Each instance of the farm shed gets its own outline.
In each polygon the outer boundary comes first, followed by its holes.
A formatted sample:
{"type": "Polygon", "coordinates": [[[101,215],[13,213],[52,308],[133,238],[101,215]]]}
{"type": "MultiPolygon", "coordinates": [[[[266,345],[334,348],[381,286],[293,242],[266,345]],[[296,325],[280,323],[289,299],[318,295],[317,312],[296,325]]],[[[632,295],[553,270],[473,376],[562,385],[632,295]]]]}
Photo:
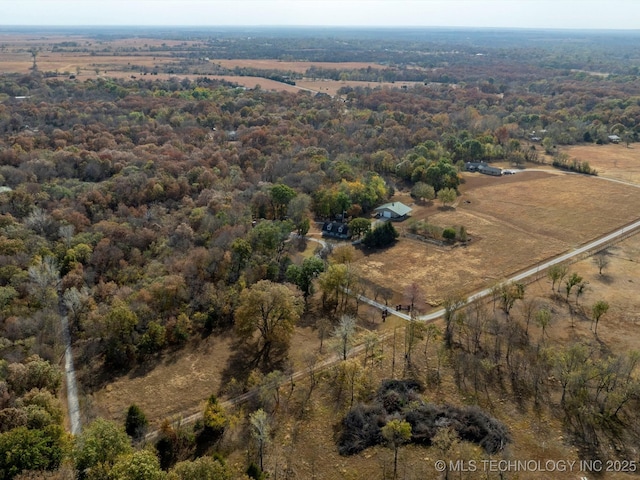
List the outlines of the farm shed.
{"type": "Polygon", "coordinates": [[[322,236],[327,237],[341,239],[345,240],[351,238],[351,233],[347,224],[342,223],[338,222],[324,222],[322,229],[322,236]]]}
{"type": "Polygon", "coordinates": [[[400,202],[392,202],[380,206],[374,209],[378,216],[383,218],[387,218],[395,220],[400,220],[406,218],[407,214],[408,216],[413,209],[400,202]]]}
{"type": "Polygon", "coordinates": [[[621,141],[621,137],[620,137],[617,135],[613,134],[608,136],[608,140],[612,143],[618,143],[621,141]]]}

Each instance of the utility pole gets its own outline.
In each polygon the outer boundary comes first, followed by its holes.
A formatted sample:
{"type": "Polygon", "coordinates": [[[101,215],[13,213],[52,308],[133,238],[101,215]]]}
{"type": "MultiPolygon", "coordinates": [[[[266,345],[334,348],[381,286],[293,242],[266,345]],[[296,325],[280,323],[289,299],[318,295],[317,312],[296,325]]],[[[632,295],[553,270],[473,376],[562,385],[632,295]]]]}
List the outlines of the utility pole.
{"type": "Polygon", "coordinates": [[[396,350],[396,333],[398,326],[394,327],[393,343],[392,364],[392,372],[391,376],[393,380],[395,377],[395,370],[396,350]]]}

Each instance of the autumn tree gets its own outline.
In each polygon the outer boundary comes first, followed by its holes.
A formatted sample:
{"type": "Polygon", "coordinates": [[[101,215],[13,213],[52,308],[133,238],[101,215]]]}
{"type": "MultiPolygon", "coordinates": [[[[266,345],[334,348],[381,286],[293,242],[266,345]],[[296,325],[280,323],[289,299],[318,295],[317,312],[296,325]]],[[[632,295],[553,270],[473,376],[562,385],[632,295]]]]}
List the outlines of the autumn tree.
{"type": "Polygon", "coordinates": [[[347,290],[354,280],[354,273],[348,265],[344,264],[331,264],[326,270],[319,275],[318,280],[318,284],[322,292],[322,301],[323,307],[333,306],[335,312],[346,307],[348,296],[347,290]]]}
{"type": "Polygon", "coordinates": [[[77,330],[81,330],[85,327],[83,325],[88,313],[95,307],[95,303],[87,287],[82,287],[79,289],[74,286],[64,291],[63,296],[63,303],[67,310],[70,322],[77,330]]]}
{"type": "Polygon", "coordinates": [[[509,282],[501,286],[500,295],[500,304],[502,309],[508,317],[513,306],[516,300],[524,298],[525,288],[524,284],[515,282],[509,282]]]}
{"type": "Polygon", "coordinates": [[[51,426],[45,429],[33,429],[21,426],[0,434],[0,478],[10,480],[24,471],[49,471],[57,469],[61,463],[65,452],[63,427],[57,426],[51,426]]]}
{"type": "Polygon", "coordinates": [[[424,293],[421,288],[416,282],[412,282],[404,291],[404,297],[409,304],[410,318],[408,323],[405,328],[405,360],[408,367],[411,363],[413,348],[418,341],[422,340],[425,329],[425,323],[418,321],[419,313],[425,308],[425,302],[424,293]]]}
{"type": "Polygon", "coordinates": [[[205,406],[203,414],[203,422],[207,435],[219,435],[226,428],[228,421],[224,407],[220,403],[215,395],[212,394],[208,399],[205,406]]]}
{"type": "Polygon", "coordinates": [[[30,282],[29,289],[40,306],[44,306],[53,304],[57,298],[57,294],[56,289],[60,279],[59,269],[56,260],[52,257],[47,256],[39,260],[37,264],[30,267],[28,271],[30,282]]]}
{"type": "Polygon", "coordinates": [[[286,277],[288,281],[298,286],[298,287],[302,292],[306,303],[307,299],[313,292],[313,281],[318,275],[324,271],[325,265],[323,261],[318,257],[312,256],[304,259],[301,265],[292,264],[287,268],[286,277]]]}
{"type": "Polygon", "coordinates": [[[354,358],[343,361],[336,366],[336,370],[335,385],[339,399],[343,398],[343,393],[347,392],[349,399],[349,408],[353,407],[354,402],[356,398],[356,393],[364,387],[365,379],[365,371],[359,360],[354,358]]]}
{"type": "Polygon", "coordinates": [[[107,474],[120,455],[125,455],[131,452],[130,440],[124,429],[113,422],[99,418],[87,426],[76,439],[73,455],[77,472],[80,479],[89,478],[100,478],[92,476],[96,469],[107,474]]]}
{"type": "Polygon", "coordinates": [[[357,239],[365,235],[370,231],[371,227],[371,223],[369,219],[358,217],[350,221],[348,225],[353,237],[357,239]]]}
{"type": "Polygon", "coordinates": [[[460,308],[465,305],[467,301],[461,293],[452,293],[447,296],[444,301],[443,304],[445,312],[444,314],[445,326],[444,339],[445,347],[450,350],[453,346],[453,339],[455,322],[457,313],[460,308]]]}
{"type": "Polygon", "coordinates": [[[117,298],[112,307],[105,317],[103,325],[103,336],[106,340],[105,353],[105,362],[109,365],[118,369],[125,367],[135,358],[136,348],[133,335],[134,330],[138,323],[138,316],[131,310],[129,306],[117,298]]]}
{"type": "Polygon", "coordinates": [[[609,309],[609,303],[602,300],[598,300],[592,307],[592,326],[594,326],[595,324],[594,333],[597,337],[597,330],[598,324],[601,318],[609,309]]]}
{"type": "Polygon", "coordinates": [[[273,347],[288,347],[289,342],[295,325],[300,318],[304,305],[300,294],[285,285],[279,284],[266,280],[262,280],[241,292],[238,305],[235,313],[235,326],[236,332],[243,340],[251,340],[258,331],[258,358],[267,359],[273,347]]]}
{"type": "Polygon", "coordinates": [[[449,459],[453,450],[455,449],[460,442],[459,436],[456,430],[451,426],[447,426],[439,429],[433,437],[431,441],[432,447],[438,451],[440,459],[444,461],[444,478],[449,479],[449,459]]]}
{"type": "Polygon", "coordinates": [[[541,329],[541,341],[543,341],[545,336],[546,330],[550,324],[551,320],[551,312],[548,308],[544,307],[536,312],[535,316],[535,320],[537,324],[541,329]]]}
{"type": "Polygon", "coordinates": [[[204,456],[195,459],[179,462],[168,472],[167,480],[232,480],[232,475],[228,466],[219,459],[215,459],[209,456],[204,456]]]}
{"type": "Polygon", "coordinates": [[[121,480],[164,480],[167,474],[161,469],[159,460],[154,451],[147,449],[143,449],[118,457],[110,471],[110,478],[121,480]]]}
{"type": "Polygon", "coordinates": [[[286,213],[290,202],[296,195],[296,191],[284,184],[278,184],[271,187],[270,191],[270,195],[273,207],[274,214],[274,218],[278,219],[282,219],[286,213]]]}
{"type": "Polygon", "coordinates": [[[293,224],[297,234],[303,236],[308,233],[310,226],[310,207],[313,199],[308,195],[304,194],[298,194],[289,201],[287,208],[287,214],[288,218],[293,224]]]}
{"type": "Polygon", "coordinates": [[[424,182],[418,182],[411,188],[411,196],[419,201],[430,201],[436,198],[434,187],[424,182]]]}
{"type": "Polygon", "coordinates": [[[394,451],[394,460],[393,479],[397,479],[397,473],[398,453],[400,446],[410,441],[412,433],[411,425],[406,421],[398,419],[392,419],[383,426],[381,430],[381,434],[387,443],[394,451]]]}
{"type": "Polygon", "coordinates": [[[583,280],[581,276],[574,272],[568,278],[565,282],[565,286],[566,298],[567,302],[569,300],[569,296],[573,287],[579,285],[583,280]]]}
{"type": "Polygon", "coordinates": [[[561,282],[568,272],[568,266],[559,264],[554,264],[547,270],[547,275],[552,282],[552,292],[554,289],[556,284],[561,282]]]}
{"type": "Polygon", "coordinates": [[[437,196],[438,200],[440,200],[443,206],[445,206],[454,203],[457,197],[457,193],[455,189],[446,187],[438,191],[437,196]]]}

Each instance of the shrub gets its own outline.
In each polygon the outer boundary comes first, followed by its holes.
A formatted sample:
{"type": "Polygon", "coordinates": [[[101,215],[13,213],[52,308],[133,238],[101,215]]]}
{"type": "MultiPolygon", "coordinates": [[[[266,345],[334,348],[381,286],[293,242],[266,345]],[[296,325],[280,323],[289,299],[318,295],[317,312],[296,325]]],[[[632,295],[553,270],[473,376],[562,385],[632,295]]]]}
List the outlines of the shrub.
{"type": "Polygon", "coordinates": [[[455,228],[451,227],[450,227],[443,229],[442,235],[444,239],[450,241],[454,241],[456,237],[456,232],[455,228]]]}
{"type": "Polygon", "coordinates": [[[125,421],[125,430],[128,435],[134,439],[138,439],[143,436],[148,425],[148,421],[142,410],[136,404],[132,404],[128,409],[125,421]]]}
{"type": "Polygon", "coordinates": [[[399,234],[393,225],[389,222],[385,222],[380,226],[367,232],[363,240],[364,245],[368,247],[384,247],[389,245],[395,241],[398,238],[399,234]]]}
{"type": "Polygon", "coordinates": [[[343,430],[338,442],[339,453],[343,455],[355,454],[369,447],[383,442],[381,428],[394,418],[411,424],[412,442],[424,445],[431,445],[432,440],[441,428],[452,428],[462,440],[479,444],[488,454],[494,454],[502,450],[510,440],[508,430],[501,422],[485,413],[476,406],[461,408],[448,405],[437,405],[424,403],[419,394],[422,390],[422,384],[411,380],[385,380],[378,390],[374,403],[369,405],[361,404],[350,410],[342,422],[343,430]]]}

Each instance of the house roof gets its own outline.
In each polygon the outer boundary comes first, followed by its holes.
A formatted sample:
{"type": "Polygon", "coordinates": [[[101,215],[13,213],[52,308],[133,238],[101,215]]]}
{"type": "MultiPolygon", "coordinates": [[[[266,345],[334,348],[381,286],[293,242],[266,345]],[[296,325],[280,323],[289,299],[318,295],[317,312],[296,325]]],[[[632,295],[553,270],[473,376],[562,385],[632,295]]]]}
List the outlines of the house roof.
{"type": "Polygon", "coordinates": [[[337,222],[325,222],[322,228],[322,232],[323,236],[327,235],[329,236],[341,238],[348,238],[352,235],[349,231],[348,225],[343,223],[337,222]]]}
{"type": "Polygon", "coordinates": [[[384,210],[388,210],[398,216],[404,216],[408,214],[412,211],[412,208],[400,202],[390,202],[392,203],[387,203],[378,207],[374,209],[377,212],[384,210]]]}

